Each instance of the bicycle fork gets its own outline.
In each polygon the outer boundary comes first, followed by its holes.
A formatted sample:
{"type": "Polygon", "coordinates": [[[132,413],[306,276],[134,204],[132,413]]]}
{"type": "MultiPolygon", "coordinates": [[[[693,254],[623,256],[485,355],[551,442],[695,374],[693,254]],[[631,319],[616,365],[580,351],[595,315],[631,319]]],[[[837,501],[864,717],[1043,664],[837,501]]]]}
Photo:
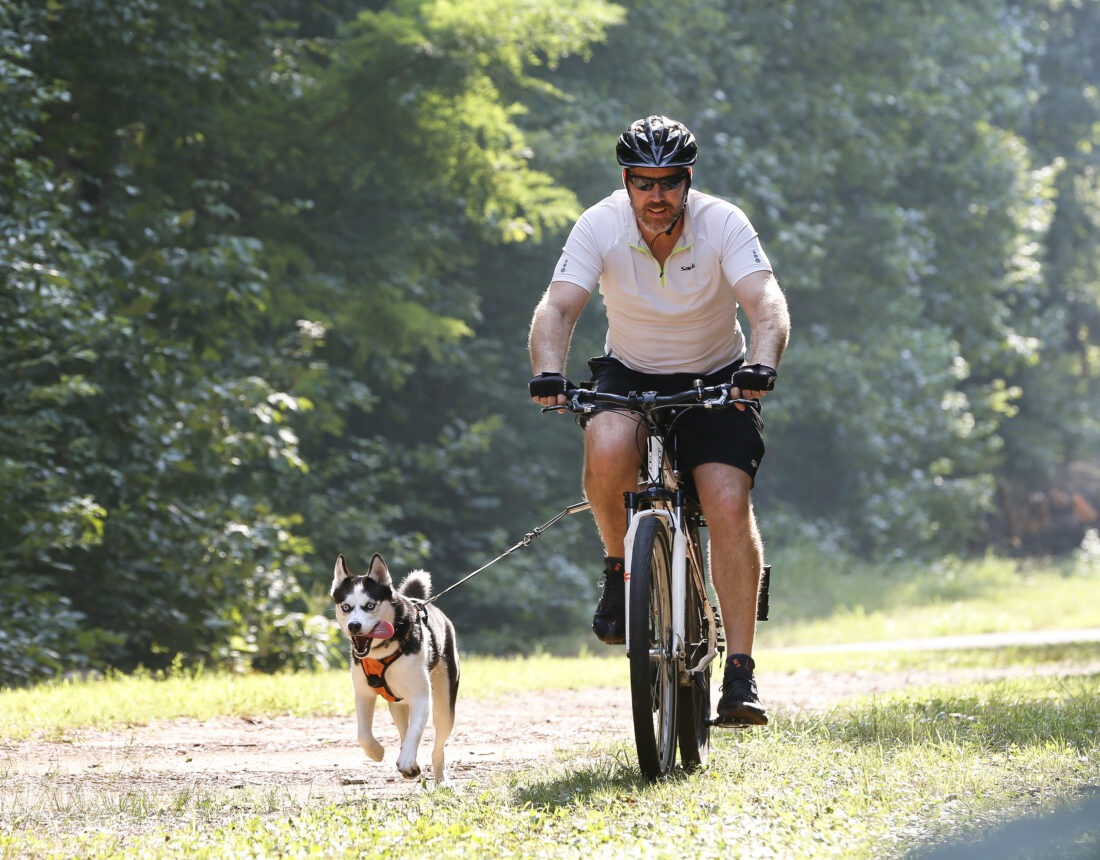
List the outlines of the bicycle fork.
{"type": "MultiPolygon", "coordinates": [[[[639,525],[645,518],[654,517],[666,520],[666,526],[674,532],[673,551],[672,598],[675,605],[677,601],[676,546],[681,535],[674,523],[674,518],[669,510],[656,508],[637,509],[637,499],[628,499],[628,505],[633,504],[634,508],[630,511],[628,528],[624,543],[624,589],[626,630],[631,631],[630,621],[631,603],[630,595],[634,540],[639,525]]],[[[682,607],[673,605],[673,638],[682,654],[683,614],[682,607]],[[677,624],[677,614],[681,618],[677,624]]],[[[628,635],[626,645],[629,656],[630,640],[628,635]]],[[[628,493],[628,498],[635,495],[628,493]]]]}
{"type": "MultiPolygon", "coordinates": [[[[624,579],[626,630],[630,631],[630,590],[635,538],[638,527],[647,518],[661,518],[672,536],[670,597],[671,607],[671,651],[669,655],[679,666],[681,684],[690,684],[719,654],[717,622],[713,607],[707,596],[703,560],[696,556],[689,571],[689,554],[696,555],[702,551],[697,542],[693,546],[685,523],[683,499],[680,491],[670,491],[661,481],[664,465],[662,440],[650,436],[647,469],[649,486],[641,492],[624,494],[628,515],[628,528],[624,543],[624,579]],[[688,604],[689,574],[699,579],[694,585],[700,596],[705,620],[704,629],[696,632],[706,634],[706,650],[694,665],[688,665],[686,612],[688,604]]],[[[627,646],[628,656],[630,644],[628,636],[627,646]]]]}

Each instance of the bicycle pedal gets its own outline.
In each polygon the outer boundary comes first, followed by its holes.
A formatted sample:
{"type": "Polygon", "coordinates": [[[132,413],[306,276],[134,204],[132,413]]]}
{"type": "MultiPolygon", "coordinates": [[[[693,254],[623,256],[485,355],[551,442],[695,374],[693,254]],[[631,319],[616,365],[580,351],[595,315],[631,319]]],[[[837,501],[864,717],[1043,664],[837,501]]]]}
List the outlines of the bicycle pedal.
{"type": "Polygon", "coordinates": [[[752,728],[758,725],[747,721],[727,722],[721,721],[717,716],[707,721],[707,726],[720,728],[737,729],[752,728]]]}

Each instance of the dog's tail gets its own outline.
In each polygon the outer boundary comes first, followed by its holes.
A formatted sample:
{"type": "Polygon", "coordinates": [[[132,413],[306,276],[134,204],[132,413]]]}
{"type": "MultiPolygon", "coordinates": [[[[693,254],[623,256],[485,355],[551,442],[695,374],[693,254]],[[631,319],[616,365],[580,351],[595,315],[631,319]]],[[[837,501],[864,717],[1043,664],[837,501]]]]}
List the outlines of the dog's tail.
{"type": "Polygon", "coordinates": [[[431,576],[426,570],[414,570],[405,577],[400,586],[399,592],[406,597],[418,600],[427,600],[431,595],[431,576]]]}

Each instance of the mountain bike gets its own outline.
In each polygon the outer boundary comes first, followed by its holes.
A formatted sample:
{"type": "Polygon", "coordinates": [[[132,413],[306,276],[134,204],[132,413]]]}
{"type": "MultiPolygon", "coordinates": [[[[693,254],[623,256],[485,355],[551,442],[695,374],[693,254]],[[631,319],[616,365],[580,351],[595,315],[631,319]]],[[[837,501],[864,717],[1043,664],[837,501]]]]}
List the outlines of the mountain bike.
{"type": "MultiPolygon", "coordinates": [[[[582,415],[608,409],[638,416],[647,435],[638,489],[623,494],[629,524],[624,545],[626,592],[626,639],[635,740],[641,773],[650,782],[672,773],[678,749],[685,770],[705,765],[709,751],[711,719],[710,687],[712,662],[725,648],[720,616],[709,596],[700,532],[707,526],[700,506],[680,470],[675,429],[678,418],[690,409],[717,409],[742,404],[747,408],[759,408],[758,401],[730,397],[731,384],[704,387],[698,380],[694,388],[668,395],[646,392],[620,395],[567,386],[565,406],[547,407],[542,411],[566,410],[582,415]]],[[[766,587],[762,584],[758,615],[766,615],[766,587]]]]}

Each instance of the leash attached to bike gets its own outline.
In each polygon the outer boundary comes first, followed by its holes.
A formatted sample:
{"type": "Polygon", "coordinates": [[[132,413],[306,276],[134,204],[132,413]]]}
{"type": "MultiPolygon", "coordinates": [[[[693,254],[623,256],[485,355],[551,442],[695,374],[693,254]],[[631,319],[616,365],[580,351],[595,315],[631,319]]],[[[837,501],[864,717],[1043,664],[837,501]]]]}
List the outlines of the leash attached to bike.
{"type": "MultiPolygon", "coordinates": [[[[526,533],[522,539],[493,559],[443,590],[423,601],[416,601],[425,605],[433,602],[466,582],[519,549],[527,547],[546,530],[568,516],[590,510],[590,503],[583,501],[568,506],[546,522],[526,533]]],[[[765,564],[762,571],[757,604],[757,621],[767,621],[769,613],[769,593],[771,565],[765,564]]]]}
{"type": "Polygon", "coordinates": [[[442,591],[422,602],[426,604],[434,602],[440,597],[451,591],[519,549],[529,546],[533,540],[541,535],[544,531],[569,515],[589,510],[590,505],[586,500],[568,506],[548,521],[526,533],[523,538],[511,547],[481,567],[468,574],[442,591]]]}

